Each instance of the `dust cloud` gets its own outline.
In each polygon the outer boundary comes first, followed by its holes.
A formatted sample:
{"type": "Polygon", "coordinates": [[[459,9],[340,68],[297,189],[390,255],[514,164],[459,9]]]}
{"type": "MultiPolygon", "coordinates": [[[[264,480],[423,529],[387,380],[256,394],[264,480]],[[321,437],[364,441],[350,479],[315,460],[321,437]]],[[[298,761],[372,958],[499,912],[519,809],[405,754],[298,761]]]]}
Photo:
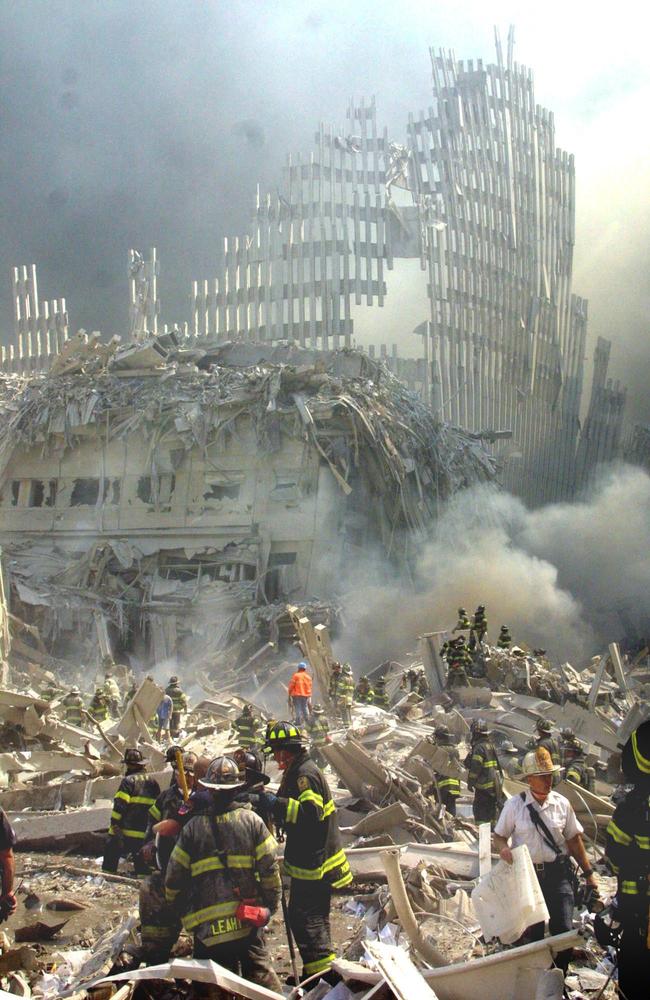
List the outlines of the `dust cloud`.
{"type": "Polygon", "coordinates": [[[398,659],[414,647],[418,633],[453,627],[459,605],[472,612],[479,603],[486,604],[490,639],[495,640],[501,623],[509,625],[514,641],[545,649],[554,661],[569,661],[579,668],[607,642],[623,639],[637,641],[650,631],[650,477],[641,470],[624,465],[604,469],[588,500],[580,503],[551,505],[531,512],[517,498],[490,487],[478,487],[458,495],[442,514],[433,539],[424,546],[416,567],[415,589],[397,581],[379,583],[379,561],[356,570],[345,595],[347,627],[335,651],[366,669],[388,658],[398,659]]]}

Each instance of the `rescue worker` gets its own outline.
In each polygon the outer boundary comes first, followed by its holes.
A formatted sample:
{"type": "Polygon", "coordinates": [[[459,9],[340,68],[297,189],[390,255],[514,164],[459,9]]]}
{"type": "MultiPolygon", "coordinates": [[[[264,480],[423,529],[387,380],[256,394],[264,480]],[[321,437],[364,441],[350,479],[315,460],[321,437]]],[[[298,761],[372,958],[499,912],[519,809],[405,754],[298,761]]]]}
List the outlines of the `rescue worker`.
{"type": "Polygon", "coordinates": [[[313,686],[312,678],[307,671],[307,663],[301,660],[296,671],[291,677],[288,688],[289,707],[291,708],[295,722],[299,725],[305,725],[310,715],[313,686]]]}
{"type": "Polygon", "coordinates": [[[453,630],[454,632],[462,630],[468,630],[472,627],[468,617],[465,609],[461,607],[462,608],[458,608],[458,620],[453,630]]]}
{"type": "MultiPolygon", "coordinates": [[[[183,824],[183,808],[185,801],[177,760],[174,758],[174,769],[170,786],[161,792],[149,810],[148,826],[142,851],[143,859],[153,871],[141,883],[139,895],[141,946],[137,954],[138,959],[148,965],[161,964],[168,961],[171,951],[177,940],[181,929],[181,919],[178,906],[167,902],[164,889],[165,875],[170,856],[183,824]]],[[[183,771],[189,794],[195,787],[195,770],[198,758],[193,752],[182,755],[183,771]]]]}
{"type": "Polygon", "coordinates": [[[170,679],[167,687],[164,692],[172,698],[173,708],[171,719],[171,735],[172,739],[176,739],[180,732],[183,720],[183,715],[188,711],[188,700],[187,696],[180,688],[178,676],[173,675],[170,679]]]}
{"type": "Polygon", "coordinates": [[[487,822],[494,823],[502,799],[502,774],[495,747],[491,739],[487,722],[482,719],[477,719],[470,733],[471,749],[466,764],[468,771],[467,785],[470,791],[474,790],[473,813],[476,823],[487,822]]]}
{"type": "Polygon", "coordinates": [[[273,831],[273,816],[262,794],[265,785],[269,784],[270,778],[264,771],[264,756],[260,750],[253,748],[246,749],[240,747],[231,755],[239,767],[241,776],[244,782],[244,787],[235,797],[236,802],[242,804],[249,804],[257,813],[272,833],[273,831]]]}
{"type": "Polygon", "coordinates": [[[40,698],[49,702],[58,698],[61,694],[62,690],[55,680],[51,679],[46,682],[41,691],[40,698]]]}
{"type": "Polygon", "coordinates": [[[83,699],[78,686],[74,685],[68,694],[62,699],[61,704],[64,715],[64,721],[68,724],[78,727],[82,727],[85,720],[85,708],[83,699]]]}
{"type": "Polygon", "coordinates": [[[346,704],[347,680],[344,676],[341,663],[335,660],[332,665],[332,671],[329,684],[329,696],[332,702],[335,713],[344,723],[349,724],[350,720],[348,714],[346,704]]]}
{"type": "Polygon", "coordinates": [[[416,689],[418,677],[417,671],[413,668],[409,668],[404,671],[400,684],[400,689],[405,691],[412,692],[416,689]]]}
{"type": "Polygon", "coordinates": [[[476,638],[479,644],[481,644],[487,633],[487,623],[485,606],[479,605],[474,614],[472,622],[472,631],[476,638]]]}
{"type": "Polygon", "coordinates": [[[632,786],[623,799],[617,806],[607,828],[606,855],[617,876],[617,891],[615,899],[615,917],[622,927],[617,947],[619,991],[628,1000],[646,1000],[650,978],[649,918],[650,910],[650,720],[641,724],[632,734],[622,749],[621,766],[625,780],[632,786]]]}
{"type": "MultiPolygon", "coordinates": [[[[111,670],[107,669],[105,672],[103,689],[108,701],[111,713],[116,717],[120,715],[120,690],[111,670]]],[[[108,662],[113,663],[110,659],[108,662]]]]}
{"type": "Polygon", "coordinates": [[[16,910],[17,902],[14,892],[15,865],[14,848],[16,841],[16,835],[4,810],[0,808],[0,924],[12,916],[16,910]]]}
{"type": "Polygon", "coordinates": [[[105,693],[101,687],[97,686],[94,693],[89,706],[89,712],[93,719],[100,724],[107,721],[110,716],[108,699],[105,693]]]}
{"type": "Polygon", "coordinates": [[[343,669],[344,689],[343,695],[344,699],[345,713],[344,721],[347,725],[351,725],[352,719],[352,707],[354,700],[355,685],[353,671],[350,664],[345,664],[343,669]]]}
{"type": "Polygon", "coordinates": [[[164,732],[166,740],[171,740],[171,727],[173,712],[173,702],[170,694],[164,694],[155,712],[155,734],[157,742],[162,742],[164,732]]]}
{"type": "Polygon", "coordinates": [[[555,765],[561,766],[561,760],[560,747],[558,741],[552,736],[553,730],[552,724],[549,719],[539,718],[536,723],[536,743],[538,747],[543,747],[548,750],[555,765]]]}
{"type": "MultiPolygon", "coordinates": [[[[460,779],[435,771],[434,775],[436,791],[441,802],[452,816],[456,816],[456,801],[461,793],[460,779]]],[[[435,743],[446,750],[449,757],[456,762],[460,763],[453,739],[447,725],[438,725],[434,731],[435,743]]]]}
{"type": "Polygon", "coordinates": [[[374,700],[374,691],[367,676],[363,675],[360,678],[355,691],[355,701],[365,704],[373,704],[374,700]]]}
{"type": "Polygon", "coordinates": [[[381,677],[375,682],[374,699],[374,705],[388,711],[390,706],[390,702],[388,694],[386,690],[386,681],[385,677],[381,677]]]}
{"type": "Polygon", "coordinates": [[[509,649],[512,643],[512,639],[507,626],[503,625],[502,624],[497,642],[498,648],[505,649],[509,649]]]}
{"type": "Polygon", "coordinates": [[[313,711],[306,728],[310,739],[310,753],[312,758],[320,768],[324,768],[327,763],[319,751],[319,747],[321,747],[329,742],[329,727],[323,706],[318,704],[313,707],[313,711]]]}
{"type": "Polygon", "coordinates": [[[450,640],[446,654],[448,666],[448,671],[446,685],[447,689],[468,686],[469,684],[466,667],[469,654],[466,649],[463,637],[450,640]]]}
{"type": "Polygon", "coordinates": [[[566,768],[565,752],[566,748],[570,746],[575,742],[577,738],[574,730],[568,727],[564,727],[560,732],[560,740],[559,744],[560,756],[560,763],[563,768],[566,768]]]}
{"type": "Polygon", "coordinates": [[[140,853],[144,844],[149,816],[149,810],[161,792],[157,781],[146,774],[146,760],[139,749],[134,748],[125,750],[123,761],[126,767],[126,773],[115,796],[101,870],[116,873],[118,868],[120,857],[130,857],[134,864],[137,876],[142,876],[148,874],[148,868],[140,853]]]}
{"type": "Polygon", "coordinates": [[[253,714],[251,706],[247,704],[242,710],[241,714],[232,722],[232,727],[236,734],[240,746],[246,749],[259,745],[258,733],[260,726],[258,719],[253,714]]]}
{"type": "Polygon", "coordinates": [[[303,961],[303,979],[319,973],[325,978],[335,957],[331,941],[330,912],[332,890],[350,885],[352,874],[342,846],[335,808],[327,781],[307,751],[302,733],[290,722],[277,722],[270,732],[269,741],[275,760],[283,774],[277,796],[265,793],[276,819],[285,828],[284,870],[290,878],[289,923],[303,961]]]}
{"type": "Polygon", "coordinates": [[[238,765],[231,757],[221,756],[213,760],[198,784],[212,794],[208,811],[192,817],[181,830],[168,864],[165,879],[165,895],[169,903],[179,902],[183,911],[182,922],[185,930],[194,932],[193,956],[198,959],[209,959],[255,983],[281,993],[281,987],[265,943],[263,929],[278,906],[281,894],[281,885],[274,838],[258,815],[235,801],[235,796],[244,786],[238,765]]]}
{"type": "Polygon", "coordinates": [[[512,742],[508,740],[504,740],[498,748],[498,759],[503,773],[509,777],[514,778],[520,773],[519,752],[512,742]]]}
{"type": "Polygon", "coordinates": [[[565,773],[564,777],[568,780],[591,792],[595,790],[595,770],[588,766],[585,756],[585,749],[578,739],[574,738],[573,742],[563,744],[563,754],[565,773]]]}
{"type": "Polygon", "coordinates": [[[423,668],[418,672],[417,681],[415,689],[416,693],[423,699],[428,697],[431,693],[430,686],[423,668]]]}
{"type": "MultiPolygon", "coordinates": [[[[525,844],[528,848],[549,913],[549,931],[552,936],[572,929],[574,900],[570,857],[574,858],[582,870],[588,884],[596,895],[599,889],[582,840],[583,830],[568,799],[552,790],[553,776],[562,770],[554,764],[546,748],[539,746],[524,756],[521,776],[529,786],[527,791],[511,796],[503,807],[495,827],[493,843],[502,860],[512,864],[512,848],[525,844]]],[[[565,974],[572,955],[570,949],[557,953],[555,963],[565,974]]],[[[526,934],[530,941],[542,940],[544,933],[544,922],[529,927],[526,934]]]]}

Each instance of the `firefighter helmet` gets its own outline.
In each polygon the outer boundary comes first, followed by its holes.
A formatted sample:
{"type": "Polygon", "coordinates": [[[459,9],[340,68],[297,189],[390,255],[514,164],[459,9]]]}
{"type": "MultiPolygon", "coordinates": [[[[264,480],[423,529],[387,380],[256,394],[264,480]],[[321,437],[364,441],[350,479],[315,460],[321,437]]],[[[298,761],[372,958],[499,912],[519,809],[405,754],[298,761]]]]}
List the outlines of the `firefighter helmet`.
{"type": "Polygon", "coordinates": [[[245,783],[242,779],[241,773],[237,763],[231,756],[218,756],[211,761],[204,777],[200,779],[199,784],[212,790],[236,790],[243,787],[245,783]]]}
{"type": "Polygon", "coordinates": [[[631,783],[650,783],[650,719],[640,725],[632,734],[623,748],[621,760],[621,768],[626,779],[631,783]]]}
{"type": "Polygon", "coordinates": [[[479,718],[472,723],[471,731],[473,735],[488,735],[489,729],[487,721],[483,719],[479,718]]]}
{"type": "Polygon", "coordinates": [[[450,734],[449,727],[446,725],[440,725],[435,727],[434,733],[437,738],[441,737],[448,737],[450,734]]]}
{"type": "Polygon", "coordinates": [[[537,732],[547,734],[551,734],[552,730],[552,724],[550,720],[542,718],[537,720],[536,727],[537,732]]]}
{"type": "Polygon", "coordinates": [[[123,760],[123,763],[129,766],[143,766],[148,762],[139,749],[135,748],[125,749],[123,760]]]}
{"type": "Polygon", "coordinates": [[[169,680],[170,685],[174,684],[178,684],[179,680],[178,676],[176,675],[172,675],[169,680]]]}
{"type": "Polygon", "coordinates": [[[323,706],[319,704],[315,704],[312,709],[312,713],[315,714],[319,715],[324,714],[324,710],[323,706]]]}
{"type": "Polygon", "coordinates": [[[304,745],[305,739],[300,729],[291,722],[279,721],[270,728],[267,739],[267,744],[272,750],[279,749],[298,748],[304,745]]]}
{"type": "Polygon", "coordinates": [[[165,759],[167,763],[175,764],[176,760],[176,755],[178,752],[182,752],[182,748],[179,746],[171,744],[167,749],[165,755],[165,759]]]}

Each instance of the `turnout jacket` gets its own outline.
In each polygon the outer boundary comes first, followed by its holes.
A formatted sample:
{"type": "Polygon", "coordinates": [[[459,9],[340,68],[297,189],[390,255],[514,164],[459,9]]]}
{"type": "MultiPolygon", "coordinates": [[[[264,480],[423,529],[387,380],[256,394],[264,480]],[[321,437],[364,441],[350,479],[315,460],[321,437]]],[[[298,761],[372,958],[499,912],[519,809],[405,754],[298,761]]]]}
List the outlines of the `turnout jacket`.
{"type": "Polygon", "coordinates": [[[248,938],[252,931],[251,925],[240,921],[235,913],[241,902],[267,907],[272,913],[278,908],[281,892],[279,869],[275,854],[277,843],[257,813],[239,803],[232,803],[220,812],[212,811],[193,817],[182,829],[167,866],[165,881],[165,896],[169,903],[177,902],[183,914],[183,926],[207,947],[248,938]]]}
{"type": "Polygon", "coordinates": [[[617,900],[620,905],[621,918],[627,921],[643,921],[643,927],[647,928],[650,894],[650,884],[647,879],[650,872],[650,790],[646,784],[643,788],[635,786],[617,807],[607,827],[606,846],[605,853],[617,876],[618,882],[617,900]]]}
{"type": "Polygon", "coordinates": [[[492,742],[487,739],[481,739],[473,743],[467,764],[468,768],[468,787],[497,795],[501,782],[501,773],[496,751],[492,742]]]}
{"type": "Polygon", "coordinates": [[[143,847],[149,818],[149,811],[160,794],[159,783],[142,771],[125,775],[115,796],[109,829],[109,835],[122,834],[132,851],[143,847]]]}
{"type": "Polygon", "coordinates": [[[352,874],[346,857],[342,848],[335,807],[326,779],[307,751],[302,751],[293,761],[283,776],[274,810],[276,818],[285,829],[286,841],[284,857],[284,867],[287,874],[295,879],[327,882],[334,888],[341,888],[352,882],[352,874]]]}
{"type": "Polygon", "coordinates": [[[236,734],[240,744],[244,749],[255,746],[260,742],[258,736],[259,722],[254,716],[241,714],[232,723],[232,727],[236,734]]]}

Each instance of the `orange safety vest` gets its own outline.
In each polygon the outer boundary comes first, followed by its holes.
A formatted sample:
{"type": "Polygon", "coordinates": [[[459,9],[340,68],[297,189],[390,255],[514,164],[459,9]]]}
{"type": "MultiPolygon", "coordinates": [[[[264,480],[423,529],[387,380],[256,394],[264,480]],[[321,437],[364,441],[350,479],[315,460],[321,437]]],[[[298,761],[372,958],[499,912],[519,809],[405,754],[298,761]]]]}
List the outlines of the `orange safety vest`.
{"type": "Polygon", "coordinates": [[[305,697],[310,698],[312,695],[312,678],[305,670],[295,672],[289,683],[288,694],[291,696],[305,697]]]}

